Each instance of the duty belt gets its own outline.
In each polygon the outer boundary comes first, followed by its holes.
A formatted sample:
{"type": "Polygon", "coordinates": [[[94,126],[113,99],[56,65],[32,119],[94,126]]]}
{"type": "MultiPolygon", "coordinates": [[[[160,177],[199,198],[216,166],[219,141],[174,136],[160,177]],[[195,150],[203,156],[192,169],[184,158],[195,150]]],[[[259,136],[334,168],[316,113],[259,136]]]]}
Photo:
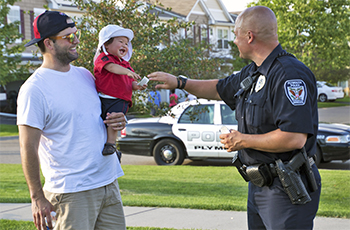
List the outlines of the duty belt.
{"type": "MultiPolygon", "coordinates": [[[[276,170],[276,163],[274,162],[275,163],[270,163],[269,166],[269,168],[273,177],[278,177],[278,174],[276,170]]],[[[312,157],[308,157],[308,160],[311,168],[315,163],[314,158],[312,157]]],[[[289,162],[283,162],[286,164],[289,162]]]]}
{"type": "Polygon", "coordinates": [[[305,186],[302,181],[300,175],[298,171],[302,171],[305,173],[310,190],[312,192],[317,190],[317,186],[312,170],[311,166],[315,163],[313,157],[307,157],[304,147],[300,152],[293,156],[291,160],[287,162],[283,162],[280,158],[273,163],[267,164],[266,163],[247,166],[247,165],[242,164],[238,156],[238,153],[235,154],[232,161],[233,165],[237,167],[238,171],[247,182],[249,181],[258,187],[269,186],[273,183],[274,178],[278,176],[286,192],[290,198],[293,204],[304,204],[312,200],[306,190],[305,186]]]}

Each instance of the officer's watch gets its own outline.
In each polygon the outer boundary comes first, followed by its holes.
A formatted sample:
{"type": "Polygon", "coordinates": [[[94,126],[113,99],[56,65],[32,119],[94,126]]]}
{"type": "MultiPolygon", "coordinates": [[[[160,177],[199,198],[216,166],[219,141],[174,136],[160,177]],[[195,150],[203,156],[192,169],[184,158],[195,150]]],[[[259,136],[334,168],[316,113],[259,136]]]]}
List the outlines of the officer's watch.
{"type": "Polygon", "coordinates": [[[182,75],[179,75],[177,78],[177,84],[178,82],[177,88],[182,89],[184,89],[185,86],[187,81],[187,77],[182,75]]]}

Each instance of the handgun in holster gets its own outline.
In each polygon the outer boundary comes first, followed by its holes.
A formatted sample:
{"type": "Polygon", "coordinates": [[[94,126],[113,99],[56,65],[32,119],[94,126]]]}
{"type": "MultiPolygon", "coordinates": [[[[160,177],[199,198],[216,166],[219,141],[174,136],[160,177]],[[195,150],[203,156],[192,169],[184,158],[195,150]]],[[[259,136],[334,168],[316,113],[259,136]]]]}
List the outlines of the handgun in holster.
{"type": "Polygon", "coordinates": [[[284,188],[290,199],[293,204],[304,204],[311,201],[311,197],[308,193],[299,173],[296,172],[300,169],[305,171],[307,179],[311,192],[317,190],[317,185],[307,156],[304,147],[303,150],[295,155],[289,162],[285,164],[280,159],[276,160],[276,171],[284,188]]]}
{"type": "Polygon", "coordinates": [[[246,165],[243,164],[240,160],[238,156],[238,152],[236,152],[233,157],[232,162],[233,166],[235,166],[236,167],[238,171],[246,182],[250,181],[249,180],[249,178],[246,172],[246,165]]]}

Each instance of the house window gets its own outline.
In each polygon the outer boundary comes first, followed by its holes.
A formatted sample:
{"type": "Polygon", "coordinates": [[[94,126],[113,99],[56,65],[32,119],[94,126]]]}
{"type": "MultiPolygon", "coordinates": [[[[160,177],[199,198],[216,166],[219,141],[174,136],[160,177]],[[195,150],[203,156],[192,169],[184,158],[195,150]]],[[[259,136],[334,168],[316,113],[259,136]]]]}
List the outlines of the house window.
{"type": "MultiPolygon", "coordinates": [[[[21,20],[20,13],[20,7],[18,6],[13,6],[9,5],[10,10],[7,16],[7,22],[8,24],[16,22],[21,20]]],[[[16,43],[21,43],[22,41],[22,39],[20,38],[15,40],[16,43]]],[[[19,33],[21,33],[21,23],[20,25],[19,23],[18,28],[19,33]]]]}
{"type": "Polygon", "coordinates": [[[221,49],[227,49],[229,48],[228,41],[228,30],[226,29],[218,29],[218,48],[221,49]]]}
{"type": "Polygon", "coordinates": [[[34,8],[34,18],[45,12],[45,9],[41,8],[34,8]]]}
{"type": "Polygon", "coordinates": [[[201,29],[201,38],[202,42],[203,42],[207,43],[208,41],[208,33],[207,28],[203,27],[201,29]]]}

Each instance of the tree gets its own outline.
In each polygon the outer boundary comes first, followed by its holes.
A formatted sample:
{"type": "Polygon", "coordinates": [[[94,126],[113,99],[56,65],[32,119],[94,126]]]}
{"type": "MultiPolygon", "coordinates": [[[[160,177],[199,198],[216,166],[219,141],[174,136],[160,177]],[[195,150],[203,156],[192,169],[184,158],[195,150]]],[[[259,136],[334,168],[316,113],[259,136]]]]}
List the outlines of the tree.
{"type": "Polygon", "coordinates": [[[78,64],[87,68],[92,72],[93,66],[93,59],[98,42],[98,32],[105,26],[109,24],[115,24],[123,27],[132,29],[135,35],[132,41],[133,49],[133,54],[130,60],[131,65],[139,75],[143,76],[155,71],[162,71],[171,73],[175,75],[186,75],[192,78],[213,78],[212,73],[220,68],[220,61],[208,58],[206,50],[209,47],[204,47],[199,45],[194,47],[189,45],[185,40],[181,41],[170,41],[169,38],[178,33],[179,29],[190,27],[192,23],[179,22],[176,18],[166,21],[161,21],[157,14],[153,13],[156,5],[146,5],[136,0],[105,0],[98,3],[93,1],[77,0],[75,2],[81,10],[86,11],[80,22],[79,26],[84,31],[79,45],[80,53],[84,54],[77,60],[78,64]]]}
{"type": "Polygon", "coordinates": [[[277,18],[279,40],[283,48],[292,53],[312,70],[318,80],[324,80],[335,82],[350,79],[350,18],[349,16],[350,10],[349,6],[350,0],[260,0],[250,5],[263,5],[268,7],[273,10],[277,18]]]}
{"type": "MultiPolygon", "coordinates": [[[[177,35],[180,29],[186,29],[194,24],[191,22],[182,22],[174,18],[167,21],[162,21],[154,11],[156,5],[147,5],[136,0],[105,0],[98,3],[94,1],[80,0],[75,0],[75,3],[84,13],[83,17],[78,19],[80,29],[82,29],[83,34],[78,47],[80,56],[75,62],[77,66],[83,66],[93,72],[93,60],[98,42],[98,32],[105,26],[109,24],[113,24],[132,29],[135,35],[132,41],[133,53],[130,63],[133,68],[140,76],[144,76],[155,71],[161,71],[168,72],[175,75],[184,75],[194,79],[213,78],[220,76],[220,60],[208,58],[208,53],[209,45],[198,44],[197,46],[191,46],[189,42],[184,39],[178,39],[177,35]],[[216,75],[212,76],[215,71],[216,75]]],[[[147,103],[148,92],[133,92],[133,104],[132,111],[147,113],[152,103],[147,103]]],[[[162,114],[166,113],[169,106],[164,104],[157,114],[162,114]]],[[[154,82],[150,82],[148,88],[151,89],[154,82]]]]}
{"type": "Polygon", "coordinates": [[[247,65],[252,61],[249,60],[240,58],[239,53],[238,47],[235,45],[233,41],[229,41],[229,44],[231,48],[232,61],[229,62],[232,63],[232,64],[235,70],[238,71],[242,68],[247,65]]]}
{"type": "Polygon", "coordinates": [[[16,43],[16,40],[22,37],[18,29],[19,22],[7,23],[6,19],[10,9],[9,5],[13,5],[17,0],[2,0],[0,3],[0,43],[2,46],[0,52],[0,84],[3,85],[11,81],[19,80],[24,79],[28,77],[28,65],[21,65],[21,54],[24,50],[24,44],[20,43],[16,43]]]}

